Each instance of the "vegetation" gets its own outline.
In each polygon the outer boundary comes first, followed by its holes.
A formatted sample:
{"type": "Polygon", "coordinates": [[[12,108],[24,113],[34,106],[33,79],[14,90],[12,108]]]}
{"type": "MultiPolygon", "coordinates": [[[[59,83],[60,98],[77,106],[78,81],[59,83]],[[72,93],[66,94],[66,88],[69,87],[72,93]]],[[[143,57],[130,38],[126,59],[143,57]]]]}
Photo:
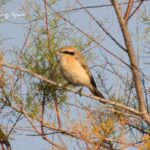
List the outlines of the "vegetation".
{"type": "MultiPolygon", "coordinates": [[[[39,2],[24,0],[19,10],[25,14],[25,18],[12,18],[1,22],[0,26],[8,23],[10,26],[16,24],[18,37],[20,35],[18,26],[21,26],[23,41],[21,39],[11,46],[9,37],[0,35],[0,42],[1,47],[0,60],[0,141],[1,150],[12,150],[18,134],[23,134],[27,139],[31,136],[36,139],[35,137],[42,137],[41,140],[45,140],[49,145],[50,149],[58,149],[65,150],[76,149],[97,150],[101,149],[116,150],[120,150],[132,148],[143,150],[150,150],[150,98],[149,53],[149,26],[148,9],[147,5],[150,1],[139,0],[135,1],[131,0],[120,3],[116,0],[112,0],[108,2],[103,1],[99,4],[91,5],[89,1],[83,3],[80,1],[74,1],[70,2],[55,0],[51,1],[45,0],[39,2]],[[67,84],[60,72],[56,55],[57,50],[65,45],[73,45],[79,48],[87,60],[97,85],[105,95],[106,99],[93,96],[85,89],[79,94],[78,88],[67,84]],[[139,31],[144,28],[145,32],[139,31]],[[17,19],[22,21],[17,23],[17,19]],[[136,25],[137,21],[140,24],[136,25]],[[8,47],[9,43],[11,47],[8,47]]],[[[6,8],[11,6],[13,2],[0,1],[1,7],[6,8]]]]}

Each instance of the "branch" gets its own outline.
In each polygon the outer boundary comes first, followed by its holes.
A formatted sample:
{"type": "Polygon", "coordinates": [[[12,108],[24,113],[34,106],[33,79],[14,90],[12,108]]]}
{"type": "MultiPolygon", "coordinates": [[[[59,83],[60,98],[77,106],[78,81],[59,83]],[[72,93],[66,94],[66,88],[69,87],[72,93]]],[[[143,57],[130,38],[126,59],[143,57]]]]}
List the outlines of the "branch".
{"type": "MultiPolygon", "coordinates": [[[[57,12],[60,13],[71,12],[85,9],[90,9],[101,8],[108,7],[112,7],[112,4],[102,4],[102,5],[88,6],[81,7],[77,8],[70,9],[57,12]]],[[[119,5],[126,5],[129,3],[127,2],[122,2],[124,3],[119,3],[119,5]]],[[[142,0],[137,0],[133,3],[136,4],[134,3],[138,3],[142,0]]],[[[144,0],[142,1],[149,2],[150,0],[144,0]]]]}
{"type": "Polygon", "coordinates": [[[139,110],[141,113],[142,118],[143,116],[144,121],[148,123],[150,126],[150,117],[146,109],[145,101],[144,100],[144,96],[143,92],[141,79],[140,72],[137,62],[136,57],[132,43],[131,35],[130,34],[127,27],[125,19],[122,17],[121,10],[118,4],[118,1],[116,0],[112,0],[112,3],[114,6],[115,11],[121,28],[124,39],[124,41],[128,51],[128,54],[131,65],[131,67],[133,78],[135,85],[137,95],[139,104],[139,110]]]}
{"type": "MultiPolygon", "coordinates": [[[[6,105],[10,107],[14,110],[25,116],[30,124],[34,130],[38,135],[39,136],[40,136],[45,140],[56,147],[61,150],[65,150],[62,147],[48,139],[49,138],[45,135],[50,135],[46,133],[43,134],[40,130],[39,131],[37,126],[35,126],[33,121],[41,122],[41,118],[39,117],[33,117],[31,114],[31,113],[25,111],[24,107],[22,106],[17,107],[12,105],[6,104],[6,105]]],[[[73,130],[64,129],[57,127],[56,127],[52,124],[51,126],[50,122],[44,121],[44,118],[43,120],[43,127],[48,128],[46,129],[53,130],[55,135],[55,133],[59,133],[63,135],[70,136],[70,137],[75,138],[81,140],[90,144],[97,144],[94,141],[90,140],[90,137],[86,135],[86,136],[83,134],[78,133],[80,132],[75,132],[74,130],[72,131],[73,130]]],[[[105,137],[104,139],[107,141],[109,141],[111,140],[105,137]]],[[[102,137],[101,137],[102,139],[104,138],[102,137]]],[[[8,150],[10,150],[9,148],[8,150]]]]}
{"type": "Polygon", "coordinates": [[[49,50],[51,45],[50,44],[50,32],[48,22],[48,16],[47,12],[48,12],[47,4],[47,0],[44,0],[44,4],[45,14],[45,22],[47,35],[48,47],[49,50]]]}
{"type": "Polygon", "coordinates": [[[78,31],[84,35],[86,37],[87,37],[97,45],[100,47],[106,52],[117,59],[121,62],[126,66],[130,68],[130,65],[128,64],[124,61],[122,60],[124,59],[120,58],[109,50],[103,46],[95,39],[91,36],[82,30],[77,26],[73,23],[71,22],[62,15],[56,11],[54,11],[56,10],[51,7],[51,10],[66,22],[76,29],[78,31]]]}
{"type": "MultiPolygon", "coordinates": [[[[42,76],[31,71],[27,69],[26,69],[16,66],[3,64],[3,67],[5,67],[15,70],[23,71],[21,72],[27,73],[32,76],[37,78],[50,84],[55,85],[61,88],[63,88],[68,91],[75,93],[78,93],[78,90],[75,90],[68,87],[63,87],[63,85],[59,84],[58,84],[55,82],[46,78],[42,77],[42,76]]],[[[128,112],[129,112],[138,116],[141,116],[140,112],[135,109],[119,103],[114,101],[105,99],[91,95],[86,94],[82,92],[81,95],[92,99],[99,102],[104,103],[111,104],[109,105],[120,107],[118,108],[123,109],[128,112]]]]}
{"type": "Polygon", "coordinates": [[[131,12],[132,7],[134,2],[134,0],[130,0],[128,4],[128,5],[124,18],[127,23],[129,16],[131,12]]]}
{"type": "Polygon", "coordinates": [[[5,145],[7,148],[7,150],[11,150],[11,146],[6,135],[5,134],[0,127],[0,144],[5,144],[5,145]]]}
{"type": "Polygon", "coordinates": [[[79,6],[82,6],[83,7],[85,11],[93,20],[101,29],[108,37],[110,37],[111,40],[115,43],[116,43],[116,45],[120,47],[120,48],[126,52],[128,51],[114,38],[103,26],[90,12],[85,8],[83,6],[79,1],[79,0],[76,1],[81,5],[79,6]]]}
{"type": "Polygon", "coordinates": [[[128,18],[128,20],[133,16],[143,3],[144,1],[145,0],[141,0],[140,4],[138,5],[132,13],[128,18]]]}
{"type": "MultiPolygon", "coordinates": [[[[22,109],[21,112],[27,119],[35,131],[37,134],[38,132],[38,136],[39,135],[45,140],[57,148],[57,149],[64,150],[64,148],[63,148],[57,144],[53,142],[46,137],[46,135],[45,135],[37,129],[32,120],[33,118],[31,120],[31,117],[29,117],[26,111],[22,109]]],[[[40,122],[41,120],[42,119],[37,120],[40,122]]]]}

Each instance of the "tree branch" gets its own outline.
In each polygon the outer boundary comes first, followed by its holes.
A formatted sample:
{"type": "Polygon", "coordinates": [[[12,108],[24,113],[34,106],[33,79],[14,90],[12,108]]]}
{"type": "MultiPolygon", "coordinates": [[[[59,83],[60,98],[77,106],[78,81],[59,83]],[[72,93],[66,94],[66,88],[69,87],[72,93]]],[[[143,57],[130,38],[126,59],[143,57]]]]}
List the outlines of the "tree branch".
{"type": "Polygon", "coordinates": [[[8,139],[7,135],[5,135],[5,134],[0,127],[0,144],[3,144],[1,145],[5,144],[7,148],[7,150],[11,150],[11,146],[8,139]]]}
{"type": "MultiPolygon", "coordinates": [[[[16,70],[23,71],[21,72],[27,73],[32,76],[37,78],[50,84],[58,86],[58,87],[63,88],[68,91],[75,93],[78,93],[78,90],[72,89],[68,87],[63,87],[63,85],[59,84],[58,84],[55,82],[46,78],[42,77],[42,76],[31,71],[27,69],[26,69],[16,66],[3,64],[3,66],[11,69],[16,70]]],[[[140,112],[135,109],[125,105],[119,103],[114,101],[105,99],[91,95],[86,94],[82,92],[81,95],[92,99],[99,102],[104,103],[111,104],[109,105],[120,107],[118,108],[123,109],[128,112],[129,112],[138,116],[141,116],[140,112]]]]}
{"type": "Polygon", "coordinates": [[[130,16],[129,16],[127,21],[133,16],[143,3],[144,1],[145,0],[141,0],[141,1],[137,7],[135,9],[130,16]]]}
{"type": "Polygon", "coordinates": [[[131,12],[132,7],[134,2],[134,0],[130,0],[128,4],[128,5],[124,18],[127,23],[129,16],[131,12]]]}
{"type": "Polygon", "coordinates": [[[101,29],[101,31],[102,29],[104,33],[115,43],[116,43],[116,45],[120,47],[123,51],[127,52],[127,50],[114,38],[103,26],[90,12],[85,8],[84,7],[80,2],[79,0],[76,1],[81,5],[79,6],[82,6],[86,12],[93,20],[101,29]]]}
{"type": "Polygon", "coordinates": [[[135,85],[137,95],[139,104],[139,110],[141,113],[142,118],[143,116],[144,121],[148,123],[150,126],[150,117],[146,109],[144,98],[144,96],[142,86],[140,72],[137,62],[136,57],[132,43],[131,35],[130,34],[127,27],[125,19],[122,16],[120,6],[118,5],[118,1],[116,0],[112,0],[112,3],[114,6],[115,11],[121,28],[124,39],[124,41],[128,51],[128,54],[131,65],[131,67],[133,78],[135,85]]]}

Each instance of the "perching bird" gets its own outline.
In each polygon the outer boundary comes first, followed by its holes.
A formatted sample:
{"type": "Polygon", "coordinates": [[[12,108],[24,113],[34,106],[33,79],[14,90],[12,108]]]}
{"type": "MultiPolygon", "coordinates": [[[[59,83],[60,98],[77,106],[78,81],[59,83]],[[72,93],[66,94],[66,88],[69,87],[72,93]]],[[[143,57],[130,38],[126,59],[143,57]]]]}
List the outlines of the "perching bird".
{"type": "Polygon", "coordinates": [[[56,53],[60,56],[59,63],[61,71],[62,74],[65,79],[70,83],[74,85],[78,85],[87,87],[93,94],[94,95],[99,97],[104,98],[104,97],[97,89],[95,82],[87,64],[83,56],[80,51],[76,48],[71,46],[66,46],[62,48],[56,53]]]}

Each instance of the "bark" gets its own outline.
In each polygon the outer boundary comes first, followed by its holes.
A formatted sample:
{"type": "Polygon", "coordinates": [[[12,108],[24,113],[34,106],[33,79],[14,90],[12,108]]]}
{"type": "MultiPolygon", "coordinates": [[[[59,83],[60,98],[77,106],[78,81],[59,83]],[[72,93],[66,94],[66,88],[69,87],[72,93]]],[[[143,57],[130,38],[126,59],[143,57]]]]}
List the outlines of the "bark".
{"type": "Polygon", "coordinates": [[[150,117],[147,111],[144,98],[144,94],[142,85],[140,72],[136,58],[136,57],[132,43],[131,35],[130,34],[127,26],[126,21],[123,17],[121,13],[121,10],[119,5],[118,4],[118,0],[112,0],[112,3],[114,7],[119,23],[121,28],[124,40],[127,50],[127,51],[129,58],[131,66],[131,67],[133,78],[135,85],[137,96],[139,104],[139,109],[141,116],[145,122],[150,125],[150,117]]]}

